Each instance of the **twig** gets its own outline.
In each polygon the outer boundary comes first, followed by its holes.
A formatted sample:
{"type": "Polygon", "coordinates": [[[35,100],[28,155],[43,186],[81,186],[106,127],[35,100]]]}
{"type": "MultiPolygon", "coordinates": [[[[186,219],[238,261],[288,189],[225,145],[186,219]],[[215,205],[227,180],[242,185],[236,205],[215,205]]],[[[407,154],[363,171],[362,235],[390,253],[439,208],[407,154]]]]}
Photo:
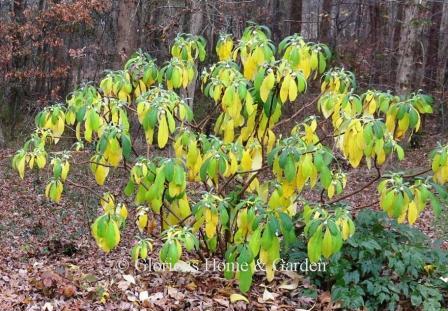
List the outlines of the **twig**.
{"type": "Polygon", "coordinates": [[[378,200],[376,200],[373,202],[365,205],[359,206],[352,208],[352,211],[354,211],[370,207],[375,205],[379,203],[380,201],[378,200]]]}
{"type": "Polygon", "coordinates": [[[91,189],[91,187],[78,184],[67,179],[65,182],[71,185],[76,187],[85,189],[87,190],[96,196],[100,199],[103,199],[103,197],[95,191],[91,189]]]}
{"type": "Polygon", "coordinates": [[[432,168],[428,168],[430,169],[427,169],[423,171],[413,174],[409,175],[404,175],[401,177],[406,178],[411,178],[416,177],[420,175],[422,175],[431,171],[432,171],[432,168]]]}
{"type": "Polygon", "coordinates": [[[377,176],[368,183],[362,187],[352,192],[342,196],[327,203],[328,204],[333,204],[340,201],[352,196],[364,190],[369,187],[374,183],[380,179],[382,175],[380,170],[376,164],[375,162],[375,167],[377,171],[377,176]]]}
{"type": "Polygon", "coordinates": [[[320,95],[315,98],[309,103],[304,106],[296,112],[290,117],[279,122],[275,125],[274,124],[273,130],[281,125],[286,123],[292,120],[298,116],[302,111],[314,104],[315,104],[320,97],[320,95]]]}

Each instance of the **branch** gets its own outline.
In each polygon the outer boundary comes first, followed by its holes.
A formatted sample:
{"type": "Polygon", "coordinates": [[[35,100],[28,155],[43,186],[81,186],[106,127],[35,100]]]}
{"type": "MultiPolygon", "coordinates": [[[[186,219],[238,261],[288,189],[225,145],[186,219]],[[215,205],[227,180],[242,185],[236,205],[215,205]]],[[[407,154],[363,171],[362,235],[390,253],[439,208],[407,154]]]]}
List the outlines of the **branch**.
{"type": "Polygon", "coordinates": [[[248,174],[253,173],[257,173],[266,169],[270,167],[267,165],[266,165],[262,167],[261,168],[252,170],[244,171],[237,172],[231,176],[230,177],[221,188],[218,194],[218,195],[222,195],[222,194],[225,189],[230,183],[237,175],[248,174]]]}
{"type": "Polygon", "coordinates": [[[381,201],[377,200],[376,200],[371,203],[364,205],[355,207],[351,209],[351,211],[355,211],[370,207],[375,205],[379,203],[381,201]]]}
{"type": "Polygon", "coordinates": [[[333,204],[340,201],[350,197],[364,190],[369,187],[374,183],[380,179],[382,175],[380,170],[377,166],[375,161],[375,167],[377,171],[377,176],[368,183],[362,187],[354,191],[343,196],[333,200],[327,203],[328,204],[333,204]]]}
{"type": "Polygon", "coordinates": [[[95,191],[91,189],[91,187],[78,184],[67,179],[65,182],[71,185],[76,187],[85,189],[87,190],[91,193],[98,197],[99,199],[103,199],[103,197],[95,191]]]}
{"type": "Polygon", "coordinates": [[[279,122],[275,125],[274,124],[273,130],[281,125],[286,123],[292,120],[297,117],[300,113],[310,106],[315,104],[320,97],[320,95],[315,98],[309,103],[304,106],[296,112],[290,117],[279,122]]]}
{"type": "Polygon", "coordinates": [[[428,168],[430,169],[427,169],[423,171],[413,174],[409,175],[403,175],[403,178],[412,178],[416,177],[420,175],[422,175],[431,171],[432,171],[432,168],[428,168]]]}
{"type": "Polygon", "coordinates": [[[242,189],[238,195],[238,197],[239,197],[244,194],[244,193],[250,185],[254,179],[258,176],[259,172],[259,171],[255,173],[248,179],[248,180],[244,185],[242,189]]]}

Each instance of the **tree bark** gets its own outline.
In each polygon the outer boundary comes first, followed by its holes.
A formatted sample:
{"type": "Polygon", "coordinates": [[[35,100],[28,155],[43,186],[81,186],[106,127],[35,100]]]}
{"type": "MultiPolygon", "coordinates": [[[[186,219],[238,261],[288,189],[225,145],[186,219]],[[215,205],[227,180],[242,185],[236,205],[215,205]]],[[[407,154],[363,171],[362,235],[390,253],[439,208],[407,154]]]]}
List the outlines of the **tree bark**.
{"type": "Polygon", "coordinates": [[[426,5],[427,0],[412,0],[405,4],[404,11],[404,19],[402,24],[398,54],[399,59],[397,71],[396,86],[396,92],[402,95],[408,93],[412,87],[415,79],[415,50],[418,43],[418,36],[421,31],[421,24],[416,22],[420,14],[420,7],[426,5]]]}
{"type": "Polygon", "coordinates": [[[311,0],[302,0],[302,29],[301,33],[304,38],[308,40],[317,40],[319,33],[319,26],[321,7],[321,1],[311,0]]]}
{"type": "Polygon", "coordinates": [[[437,81],[438,87],[444,89],[447,80],[448,50],[448,2],[445,1],[443,4],[442,15],[440,26],[439,39],[438,58],[438,62],[437,81]]]}
{"type": "MultiPolygon", "coordinates": [[[[194,35],[200,35],[203,28],[204,13],[203,0],[191,0],[191,21],[189,29],[190,33],[194,35]]],[[[187,87],[188,104],[193,110],[196,85],[196,79],[187,87]]]]}
{"type": "Polygon", "coordinates": [[[332,7],[333,1],[331,0],[323,0],[322,11],[322,17],[320,25],[319,34],[320,32],[320,40],[324,43],[331,44],[329,45],[333,46],[331,31],[332,25],[332,7]]]}
{"type": "Polygon", "coordinates": [[[120,65],[121,66],[127,58],[128,59],[137,48],[138,46],[138,38],[139,36],[137,30],[136,16],[138,12],[139,0],[122,0],[118,2],[117,32],[117,54],[118,58],[117,60],[120,65]]]}

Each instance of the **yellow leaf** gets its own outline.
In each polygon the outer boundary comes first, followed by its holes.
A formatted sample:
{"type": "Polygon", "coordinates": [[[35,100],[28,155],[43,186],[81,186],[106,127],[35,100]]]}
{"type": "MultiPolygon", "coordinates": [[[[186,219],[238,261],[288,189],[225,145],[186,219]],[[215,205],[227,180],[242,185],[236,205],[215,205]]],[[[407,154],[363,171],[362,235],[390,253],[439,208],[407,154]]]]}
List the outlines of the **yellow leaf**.
{"type": "Polygon", "coordinates": [[[344,240],[347,240],[350,236],[350,228],[348,223],[347,220],[344,219],[342,222],[342,236],[344,240]]]}
{"type": "Polygon", "coordinates": [[[144,232],[142,231],[146,228],[148,220],[148,216],[147,214],[143,214],[138,217],[137,225],[140,232],[144,232]]]}
{"type": "Polygon", "coordinates": [[[327,192],[328,190],[328,196],[330,199],[334,196],[335,192],[335,186],[332,184],[334,183],[330,184],[330,187],[329,185],[327,192]]]}
{"type": "Polygon", "coordinates": [[[45,154],[41,153],[38,156],[37,154],[36,161],[37,165],[39,169],[41,169],[45,167],[46,163],[46,158],[45,154]]]}
{"type": "Polygon", "coordinates": [[[418,212],[417,207],[415,201],[413,201],[409,203],[408,208],[408,221],[410,225],[414,224],[418,216],[418,212]]]}
{"type": "Polygon", "coordinates": [[[205,231],[208,238],[211,238],[215,236],[216,232],[216,226],[218,222],[218,215],[214,213],[212,213],[210,209],[206,209],[205,212],[205,223],[206,221],[205,231]]]}
{"type": "Polygon", "coordinates": [[[249,300],[244,296],[240,294],[232,294],[231,293],[230,298],[231,303],[234,303],[240,301],[246,301],[244,302],[249,303],[249,300]]]}
{"type": "Polygon", "coordinates": [[[250,152],[246,150],[244,150],[242,157],[241,163],[241,167],[243,171],[247,171],[251,170],[252,166],[252,159],[250,155],[250,152]]]}
{"type": "Polygon", "coordinates": [[[95,171],[95,179],[98,185],[102,186],[103,185],[104,185],[105,180],[109,172],[109,167],[102,165],[98,164],[95,171]]]}
{"type": "Polygon", "coordinates": [[[298,90],[296,82],[295,78],[294,80],[293,78],[289,84],[289,100],[292,102],[296,99],[298,94],[298,90]]]}
{"type": "Polygon", "coordinates": [[[125,204],[124,203],[120,209],[120,216],[124,218],[125,219],[127,218],[128,214],[128,212],[125,204]]]}
{"type": "Polygon", "coordinates": [[[68,161],[64,161],[66,162],[62,165],[62,169],[61,176],[62,181],[65,181],[67,177],[70,167],[70,163],[68,161]]]}
{"type": "Polygon", "coordinates": [[[280,91],[280,99],[282,103],[285,103],[288,98],[289,94],[289,90],[290,86],[289,86],[291,78],[289,74],[287,75],[286,75],[283,81],[280,91]]]}
{"type": "Polygon", "coordinates": [[[333,249],[332,242],[332,236],[328,227],[325,232],[324,237],[322,243],[322,254],[323,254],[325,258],[329,258],[331,256],[332,252],[332,247],[333,249]]]}
{"type": "Polygon", "coordinates": [[[24,178],[25,170],[25,156],[21,156],[23,157],[18,158],[16,163],[16,167],[20,177],[22,179],[24,178]]]}
{"type": "Polygon", "coordinates": [[[265,102],[266,102],[268,98],[269,94],[275,83],[275,77],[273,72],[271,71],[264,79],[260,87],[260,97],[264,103],[265,102]]]}
{"type": "Polygon", "coordinates": [[[167,143],[168,139],[168,135],[169,135],[168,131],[168,127],[166,118],[164,114],[163,114],[160,119],[159,121],[158,138],[158,145],[160,149],[164,148],[167,143]]]}

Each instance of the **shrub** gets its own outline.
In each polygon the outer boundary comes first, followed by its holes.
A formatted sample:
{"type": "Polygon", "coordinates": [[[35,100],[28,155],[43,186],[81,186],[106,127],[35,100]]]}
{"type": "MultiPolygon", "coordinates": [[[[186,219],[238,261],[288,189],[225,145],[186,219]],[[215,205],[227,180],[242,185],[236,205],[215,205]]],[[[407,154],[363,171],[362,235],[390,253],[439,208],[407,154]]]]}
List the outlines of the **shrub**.
{"type": "MultiPolygon", "coordinates": [[[[105,187],[110,170],[123,169],[130,177],[123,193],[134,198],[136,221],[141,237],[131,251],[133,259],[146,258],[153,245],[144,233],[153,219],[160,219],[161,234],[164,244],[160,251],[160,260],[174,264],[180,259],[184,251],[220,255],[227,262],[250,268],[238,271],[224,271],[225,278],[238,278],[240,289],[244,292],[249,290],[257,261],[265,266],[267,279],[271,281],[275,275],[274,263],[279,259],[281,244],[290,245],[296,240],[296,225],[293,218],[302,207],[300,194],[305,187],[319,189],[323,200],[305,205],[305,234],[308,240],[308,256],[312,262],[337,254],[346,240],[356,232],[349,209],[336,203],[351,193],[335,199],[344,189],[347,180],[342,166],[333,153],[337,148],[354,168],[365,162],[368,167],[375,166],[381,178],[379,166],[396,153],[401,160],[405,153],[397,141],[419,130],[421,114],[432,112],[432,98],[419,92],[400,97],[385,92],[370,90],[360,95],[355,95],[356,83],[353,73],[339,68],[328,69],[332,54],[326,45],[306,41],[297,34],[285,38],[276,48],[265,26],[249,25],[238,42],[228,35],[221,36],[216,46],[218,61],[203,69],[200,79],[202,93],[214,102],[214,109],[203,121],[195,120],[192,110],[180,96],[198,77],[198,66],[206,57],[206,41],[200,36],[179,34],[171,49],[172,58],[160,68],[151,55],[138,51],[127,61],[123,70],[107,72],[98,89],[92,84],[84,85],[69,95],[66,102],[46,108],[36,116],[36,130],[13,158],[13,165],[23,179],[26,165],[30,168],[46,169],[49,156],[53,175],[46,187],[45,194],[52,201],[59,202],[66,186],[80,186],[69,178],[69,171],[78,164],[71,156],[76,152],[92,154],[88,163],[98,185],[105,187]],[[304,105],[287,119],[281,120],[283,106],[295,104],[297,97],[306,91],[310,82],[321,76],[321,94],[315,99],[324,119],[320,122],[318,116],[309,116],[293,126],[289,136],[279,135],[279,127],[294,120],[306,108],[315,102],[304,105]],[[66,131],[72,130],[78,140],[69,151],[50,151],[49,146],[57,144],[66,131]],[[140,153],[133,133],[143,133],[147,144],[146,156],[140,153]],[[333,133],[319,134],[319,123],[327,120],[333,127],[333,133]],[[152,149],[171,146],[176,156],[168,157],[152,149]],[[138,119],[139,130],[132,132],[131,115],[138,119]],[[217,117],[210,135],[206,130],[213,117],[217,117]],[[333,138],[335,142],[333,150],[323,144],[333,138]]],[[[430,178],[417,182],[426,189],[424,197],[412,183],[405,187],[385,184],[380,193],[388,198],[384,206],[393,218],[414,220],[430,200],[436,206],[439,198],[430,178]],[[406,204],[390,204],[387,190],[406,204]]],[[[108,253],[118,245],[122,228],[128,217],[128,210],[121,197],[105,191],[99,200],[104,212],[92,225],[92,234],[101,249],[108,253]]],[[[444,183],[448,175],[446,148],[440,148],[432,158],[436,182],[444,183]]]]}

